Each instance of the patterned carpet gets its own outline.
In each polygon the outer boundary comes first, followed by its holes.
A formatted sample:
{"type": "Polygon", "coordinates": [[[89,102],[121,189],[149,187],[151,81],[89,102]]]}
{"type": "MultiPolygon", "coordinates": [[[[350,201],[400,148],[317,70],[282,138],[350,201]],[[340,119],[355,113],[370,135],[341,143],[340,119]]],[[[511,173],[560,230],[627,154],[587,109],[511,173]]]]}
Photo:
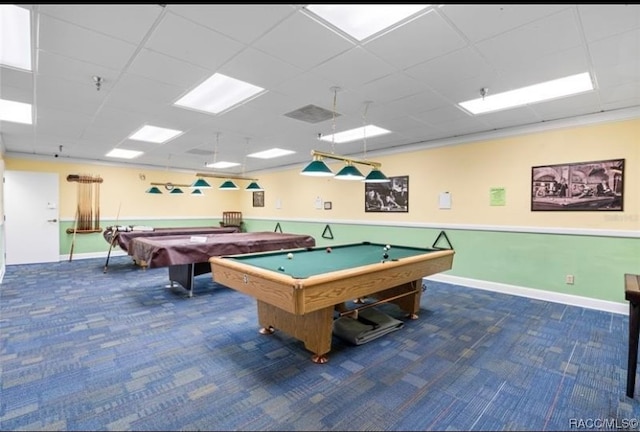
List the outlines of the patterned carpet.
{"type": "Polygon", "coordinates": [[[352,346],[335,337],[327,365],[314,364],[301,343],[281,332],[266,337],[258,333],[255,299],[213,283],[210,274],[197,276],[193,299],[181,287],[167,288],[167,268],[144,270],[134,267],[127,256],[111,257],[108,273],[103,273],[104,259],[87,259],[61,263],[8,266],[0,291],[1,369],[0,430],[355,430],[517,430],[638,429],[640,414],[639,394],[634,400],[625,396],[628,317],[620,315],[428,281],[419,320],[407,320],[390,304],[379,309],[406,322],[403,328],[363,345],[352,346]]]}

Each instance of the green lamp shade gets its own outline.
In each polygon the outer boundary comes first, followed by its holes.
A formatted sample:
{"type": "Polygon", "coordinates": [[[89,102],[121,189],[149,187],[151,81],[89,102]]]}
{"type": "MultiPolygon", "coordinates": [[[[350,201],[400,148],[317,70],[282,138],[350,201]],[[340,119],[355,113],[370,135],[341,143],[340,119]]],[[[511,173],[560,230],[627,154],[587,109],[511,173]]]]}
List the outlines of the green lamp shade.
{"type": "Polygon", "coordinates": [[[324,176],[333,176],[333,173],[329,167],[321,160],[314,160],[306,166],[301,172],[301,175],[321,177],[324,176]]]}
{"type": "Polygon", "coordinates": [[[368,174],[364,180],[365,183],[381,183],[388,182],[391,180],[383,173],[377,168],[373,168],[369,174],[368,174]]]}
{"type": "Polygon", "coordinates": [[[341,169],[335,176],[334,178],[342,180],[363,180],[365,177],[355,166],[348,164],[341,169]]]}
{"type": "Polygon", "coordinates": [[[146,193],[153,194],[162,194],[161,190],[158,187],[154,186],[146,190],[146,193]]]}
{"type": "Polygon", "coordinates": [[[191,195],[200,196],[204,196],[204,193],[199,189],[194,189],[191,193],[191,195]]]}
{"type": "Polygon", "coordinates": [[[178,187],[174,187],[170,192],[170,194],[183,194],[184,192],[178,187]]]}
{"type": "Polygon", "coordinates": [[[222,183],[219,187],[220,190],[236,190],[238,189],[237,185],[230,180],[226,180],[226,181],[222,183]]]}
{"type": "Polygon", "coordinates": [[[261,191],[265,190],[255,181],[252,181],[246,188],[245,190],[250,191],[261,191]]]}
{"type": "Polygon", "coordinates": [[[192,188],[211,188],[211,185],[203,179],[199,178],[189,187],[192,188]]]}

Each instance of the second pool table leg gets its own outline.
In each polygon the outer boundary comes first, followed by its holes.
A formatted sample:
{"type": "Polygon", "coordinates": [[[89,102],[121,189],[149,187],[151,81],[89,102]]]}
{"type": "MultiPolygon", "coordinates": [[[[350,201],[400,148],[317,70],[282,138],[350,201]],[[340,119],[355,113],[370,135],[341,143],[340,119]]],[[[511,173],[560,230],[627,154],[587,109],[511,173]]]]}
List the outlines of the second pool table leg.
{"type": "Polygon", "coordinates": [[[266,334],[273,333],[275,329],[281,330],[304,343],[306,349],[315,354],[311,357],[313,362],[322,364],[328,361],[326,354],[331,350],[331,346],[333,326],[333,306],[302,315],[297,315],[283,310],[267,303],[257,300],[258,312],[258,320],[262,328],[259,333],[266,334]]]}

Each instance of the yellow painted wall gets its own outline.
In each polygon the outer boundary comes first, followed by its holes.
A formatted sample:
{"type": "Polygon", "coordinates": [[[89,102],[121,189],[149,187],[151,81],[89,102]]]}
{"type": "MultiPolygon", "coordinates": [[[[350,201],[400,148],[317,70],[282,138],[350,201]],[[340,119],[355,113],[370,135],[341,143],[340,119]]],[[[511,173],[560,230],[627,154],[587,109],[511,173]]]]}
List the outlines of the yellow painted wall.
{"type": "MultiPolygon", "coordinates": [[[[264,208],[243,208],[247,217],[267,217],[347,219],[351,220],[493,225],[624,230],[640,230],[640,119],[577,127],[436,148],[380,157],[367,157],[382,163],[382,170],[388,176],[409,176],[409,213],[364,213],[364,183],[302,176],[299,169],[260,175],[260,183],[266,190],[264,208]],[[624,212],[572,211],[530,211],[531,167],[536,166],[614,159],[625,158],[624,212]],[[506,206],[490,206],[490,189],[495,187],[506,188],[506,206]],[[439,192],[451,192],[452,208],[448,210],[438,209],[439,192]],[[314,206],[316,197],[332,202],[332,211],[316,210],[314,206]],[[276,198],[281,198],[282,209],[275,209],[276,198]]],[[[341,163],[329,164],[336,173],[341,163]]]]}
{"type": "MultiPolygon", "coordinates": [[[[195,178],[193,174],[158,170],[69,163],[62,160],[45,161],[5,158],[5,169],[60,172],[61,219],[74,219],[77,185],[66,181],[67,174],[99,174],[104,180],[101,189],[101,215],[106,219],[115,218],[120,208],[120,217],[178,218],[183,217],[217,217],[225,210],[241,210],[247,218],[321,219],[377,222],[402,222],[625,230],[640,230],[640,119],[629,120],[553,130],[372,158],[382,164],[383,171],[389,176],[409,175],[409,213],[364,213],[364,183],[303,176],[299,175],[301,167],[280,172],[258,174],[259,182],[265,189],[265,207],[252,207],[252,193],[241,190],[233,191],[206,190],[206,197],[145,194],[150,182],[168,182],[190,184],[195,178]],[[625,158],[624,187],[624,212],[573,211],[557,212],[531,212],[530,207],[531,167],[535,166],[614,159],[625,158]],[[489,206],[491,187],[506,188],[506,206],[489,206]],[[448,210],[438,209],[438,194],[446,191],[452,193],[452,208],[448,210]],[[314,203],[317,197],[332,203],[333,210],[317,210],[314,203]],[[276,208],[276,200],[281,201],[281,209],[276,208]],[[142,173],[147,177],[144,181],[138,177],[142,173]]],[[[337,172],[341,163],[328,164],[337,172]]],[[[215,185],[218,179],[206,179],[215,185]]]]}
{"type": "Polygon", "coordinates": [[[5,170],[14,170],[59,173],[60,199],[60,218],[71,220],[75,219],[75,208],[77,201],[77,182],[68,182],[66,179],[68,174],[85,174],[103,177],[103,182],[100,188],[100,211],[102,219],[115,219],[119,216],[120,220],[130,218],[196,218],[219,217],[224,210],[238,210],[244,205],[251,204],[251,193],[243,191],[219,191],[217,187],[218,183],[210,182],[215,188],[205,190],[205,196],[190,196],[189,188],[184,188],[184,195],[171,195],[161,186],[164,194],[158,195],[144,193],[152,182],[183,184],[190,184],[197,178],[192,174],[149,169],[113,167],[109,165],[68,163],[63,160],[55,160],[47,161],[23,159],[5,158],[5,170]],[[141,180],[140,174],[145,175],[145,180],[141,180]]]}

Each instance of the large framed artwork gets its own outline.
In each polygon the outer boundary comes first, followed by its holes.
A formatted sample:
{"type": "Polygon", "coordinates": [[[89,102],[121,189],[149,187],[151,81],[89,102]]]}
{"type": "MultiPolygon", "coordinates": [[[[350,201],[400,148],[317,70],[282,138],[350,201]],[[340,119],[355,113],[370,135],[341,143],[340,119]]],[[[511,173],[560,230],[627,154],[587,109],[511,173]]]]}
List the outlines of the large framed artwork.
{"type": "Polygon", "coordinates": [[[389,177],[390,181],[383,183],[365,183],[365,212],[408,212],[409,204],[409,176],[399,176],[397,177],[389,177]]]}
{"type": "Polygon", "coordinates": [[[531,211],[623,211],[623,192],[624,158],[598,161],[573,163],[532,167],[531,178],[531,211]]]}

